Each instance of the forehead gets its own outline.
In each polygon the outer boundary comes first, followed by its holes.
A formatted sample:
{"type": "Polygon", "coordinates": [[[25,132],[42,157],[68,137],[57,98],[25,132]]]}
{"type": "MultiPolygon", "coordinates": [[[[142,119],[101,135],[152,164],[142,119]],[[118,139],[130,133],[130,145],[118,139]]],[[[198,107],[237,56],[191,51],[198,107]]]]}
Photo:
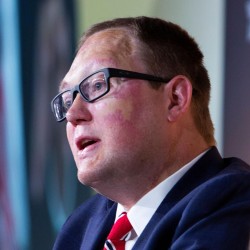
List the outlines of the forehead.
{"type": "Polygon", "coordinates": [[[100,65],[106,67],[118,67],[120,66],[125,67],[129,67],[134,58],[138,57],[138,43],[129,33],[126,29],[114,29],[109,29],[95,33],[88,38],[82,46],[79,51],[79,60],[84,61],[88,71],[88,66],[92,64],[104,63],[111,64],[115,65],[100,65]]]}
{"type": "Polygon", "coordinates": [[[100,51],[101,50],[106,49],[110,51],[115,50],[119,50],[121,54],[131,54],[134,50],[136,46],[136,41],[132,36],[128,30],[124,28],[110,28],[112,29],[108,29],[95,33],[86,39],[78,52],[82,52],[86,53],[89,47],[94,47],[96,51],[100,51]]]}
{"type": "Polygon", "coordinates": [[[129,31],[123,28],[109,29],[95,33],[86,39],[79,50],[76,56],[68,73],[65,77],[60,87],[64,89],[64,85],[68,82],[73,82],[77,84],[80,81],[90,74],[102,68],[111,67],[120,68],[130,70],[135,70],[135,66],[139,71],[144,71],[144,67],[140,68],[142,63],[140,62],[139,49],[139,43],[129,32],[129,31]]]}

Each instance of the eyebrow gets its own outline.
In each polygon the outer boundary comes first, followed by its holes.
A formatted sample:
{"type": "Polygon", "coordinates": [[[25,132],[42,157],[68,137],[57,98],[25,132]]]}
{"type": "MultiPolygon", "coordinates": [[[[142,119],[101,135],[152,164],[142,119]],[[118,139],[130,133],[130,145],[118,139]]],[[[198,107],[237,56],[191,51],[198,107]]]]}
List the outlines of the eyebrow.
{"type": "Polygon", "coordinates": [[[68,89],[68,84],[69,86],[68,82],[67,82],[63,80],[62,80],[59,85],[59,92],[64,91],[62,90],[68,89]]]}

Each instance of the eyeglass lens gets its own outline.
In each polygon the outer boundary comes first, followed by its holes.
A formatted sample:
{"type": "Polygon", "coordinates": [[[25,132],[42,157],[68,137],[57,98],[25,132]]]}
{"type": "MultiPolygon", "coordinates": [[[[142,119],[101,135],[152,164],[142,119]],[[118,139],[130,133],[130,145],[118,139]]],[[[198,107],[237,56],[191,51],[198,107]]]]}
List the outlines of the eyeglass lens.
{"type": "Polygon", "coordinates": [[[79,92],[84,99],[89,102],[90,102],[97,99],[106,93],[108,89],[108,84],[106,80],[105,74],[102,72],[97,72],[84,80],[75,88],[71,90],[68,90],[59,94],[54,100],[52,106],[53,109],[57,120],[59,121],[65,118],[67,112],[72,105],[74,100],[74,96],[73,98],[75,92],[79,92]]]}

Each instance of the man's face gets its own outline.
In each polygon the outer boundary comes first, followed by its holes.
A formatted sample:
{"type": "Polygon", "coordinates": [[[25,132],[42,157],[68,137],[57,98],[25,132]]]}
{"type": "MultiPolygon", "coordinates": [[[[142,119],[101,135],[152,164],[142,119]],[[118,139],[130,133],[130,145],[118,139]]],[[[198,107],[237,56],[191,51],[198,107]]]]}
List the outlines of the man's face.
{"type": "MultiPolygon", "coordinates": [[[[156,90],[149,86],[149,82],[143,80],[129,79],[120,79],[120,81],[112,82],[110,92],[93,103],[87,103],[78,94],[72,106],[67,113],[67,134],[69,143],[74,156],[78,171],[78,177],[81,182],[98,190],[104,188],[120,185],[132,185],[133,182],[138,182],[137,185],[143,185],[143,181],[153,182],[158,178],[160,166],[164,164],[161,159],[165,149],[165,102],[162,87],[156,90]],[[142,183],[138,183],[140,179],[142,183]]],[[[62,87],[64,89],[73,87],[86,77],[99,69],[110,67],[117,68],[144,73],[152,73],[146,71],[145,65],[141,62],[135,50],[135,45],[127,41],[127,35],[118,30],[113,30],[112,33],[109,31],[103,31],[95,34],[88,38],[77,55],[69,71],[64,79],[62,87]]]]}

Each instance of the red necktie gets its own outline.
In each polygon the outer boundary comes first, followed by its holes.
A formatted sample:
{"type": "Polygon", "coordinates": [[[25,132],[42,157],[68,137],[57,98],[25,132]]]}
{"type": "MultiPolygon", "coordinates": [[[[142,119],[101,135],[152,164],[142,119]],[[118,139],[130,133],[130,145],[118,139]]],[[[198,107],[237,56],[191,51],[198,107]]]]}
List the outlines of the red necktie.
{"type": "Polygon", "coordinates": [[[126,238],[129,234],[132,228],[132,227],[127,217],[127,213],[123,212],[113,226],[108,236],[103,250],[125,250],[125,244],[126,238]]]}

